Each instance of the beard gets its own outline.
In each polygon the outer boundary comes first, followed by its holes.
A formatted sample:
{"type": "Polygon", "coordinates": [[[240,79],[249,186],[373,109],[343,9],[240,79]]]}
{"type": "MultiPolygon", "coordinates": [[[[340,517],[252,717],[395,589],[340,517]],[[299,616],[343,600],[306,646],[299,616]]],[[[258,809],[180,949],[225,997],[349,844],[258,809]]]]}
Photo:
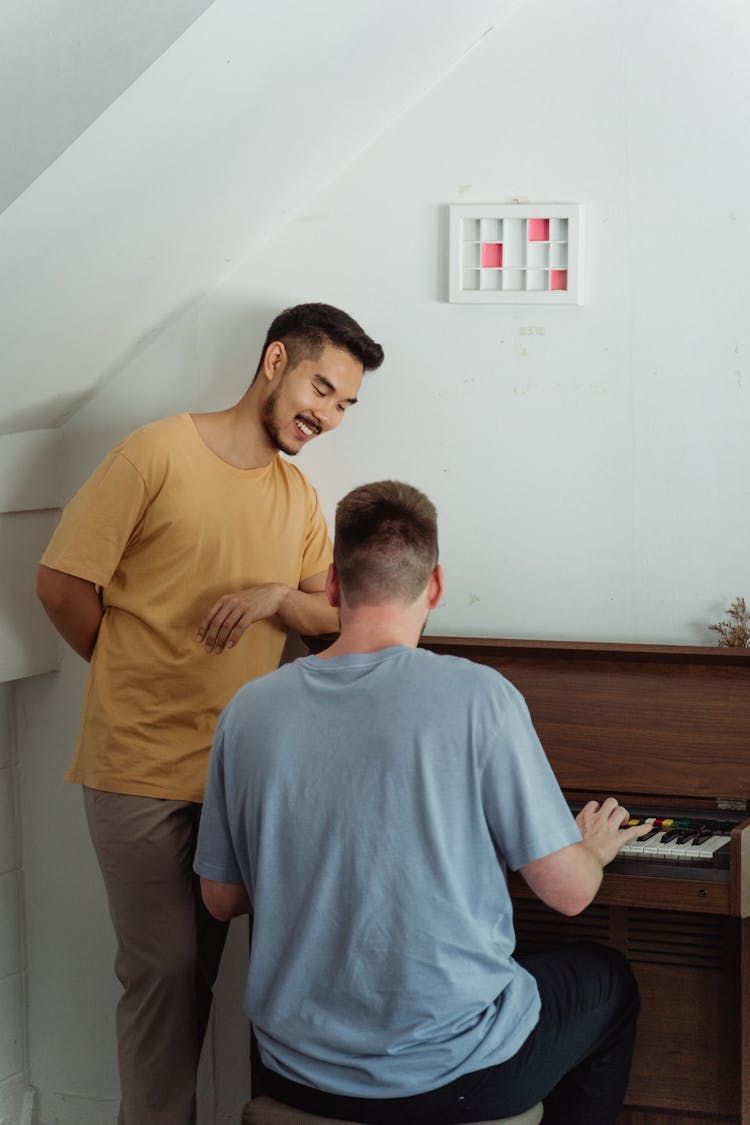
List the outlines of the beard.
{"type": "Polygon", "coordinates": [[[269,395],[263,406],[261,416],[261,421],[270,440],[276,449],[290,456],[296,456],[299,450],[284,443],[281,437],[279,426],[275,415],[279,396],[280,386],[269,395]]]}

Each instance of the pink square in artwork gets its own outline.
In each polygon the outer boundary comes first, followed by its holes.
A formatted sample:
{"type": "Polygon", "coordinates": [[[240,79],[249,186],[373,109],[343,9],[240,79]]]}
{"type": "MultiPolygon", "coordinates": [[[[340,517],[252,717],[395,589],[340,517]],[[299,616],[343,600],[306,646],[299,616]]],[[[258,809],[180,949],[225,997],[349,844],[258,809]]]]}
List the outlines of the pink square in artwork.
{"type": "Polygon", "coordinates": [[[554,269],[550,271],[550,290],[567,290],[567,270],[559,269],[554,269]]]}
{"type": "Polygon", "coordinates": [[[494,243],[486,242],[482,244],[482,254],[481,261],[482,267],[489,268],[498,268],[502,267],[502,252],[503,248],[502,243],[494,243]]]}
{"type": "Polygon", "coordinates": [[[542,218],[528,219],[528,241],[549,241],[549,219],[542,218]]]}

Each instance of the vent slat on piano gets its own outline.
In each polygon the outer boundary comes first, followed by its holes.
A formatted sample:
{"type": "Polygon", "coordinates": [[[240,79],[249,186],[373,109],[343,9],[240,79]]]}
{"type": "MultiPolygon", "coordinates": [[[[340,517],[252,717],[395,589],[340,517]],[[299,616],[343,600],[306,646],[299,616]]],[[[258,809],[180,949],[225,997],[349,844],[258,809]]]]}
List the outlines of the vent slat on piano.
{"type": "Polygon", "coordinates": [[[619,948],[633,962],[687,965],[721,970],[734,965],[736,958],[728,954],[731,935],[727,927],[728,920],[717,916],[682,913],[668,914],[639,908],[594,906],[576,918],[565,918],[536,901],[525,899],[516,899],[514,909],[519,951],[540,951],[566,942],[585,940],[597,941],[619,948]]]}

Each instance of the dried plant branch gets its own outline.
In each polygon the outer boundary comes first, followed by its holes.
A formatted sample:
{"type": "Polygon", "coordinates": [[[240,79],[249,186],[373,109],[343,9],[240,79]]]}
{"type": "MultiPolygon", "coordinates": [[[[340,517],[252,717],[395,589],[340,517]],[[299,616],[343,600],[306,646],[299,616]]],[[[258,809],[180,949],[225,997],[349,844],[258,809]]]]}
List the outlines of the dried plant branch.
{"type": "Polygon", "coordinates": [[[717,643],[721,647],[750,647],[750,617],[744,597],[737,597],[732,603],[727,611],[727,616],[730,620],[717,623],[709,626],[710,629],[719,633],[720,638],[717,643]]]}

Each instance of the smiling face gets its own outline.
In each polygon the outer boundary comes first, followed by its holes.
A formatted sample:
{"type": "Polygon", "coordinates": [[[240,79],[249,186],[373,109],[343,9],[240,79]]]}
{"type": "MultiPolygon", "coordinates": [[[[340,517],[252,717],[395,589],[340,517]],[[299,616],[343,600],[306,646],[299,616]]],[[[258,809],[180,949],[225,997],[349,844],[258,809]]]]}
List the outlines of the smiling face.
{"type": "Polygon", "coordinates": [[[269,392],[262,406],[261,419],[269,439],[276,449],[293,456],[309,441],[320,434],[335,428],[341,421],[347,408],[356,403],[363,374],[363,365],[348,352],[329,344],[324,347],[317,358],[304,358],[293,367],[285,366],[274,374],[269,392]]]}

